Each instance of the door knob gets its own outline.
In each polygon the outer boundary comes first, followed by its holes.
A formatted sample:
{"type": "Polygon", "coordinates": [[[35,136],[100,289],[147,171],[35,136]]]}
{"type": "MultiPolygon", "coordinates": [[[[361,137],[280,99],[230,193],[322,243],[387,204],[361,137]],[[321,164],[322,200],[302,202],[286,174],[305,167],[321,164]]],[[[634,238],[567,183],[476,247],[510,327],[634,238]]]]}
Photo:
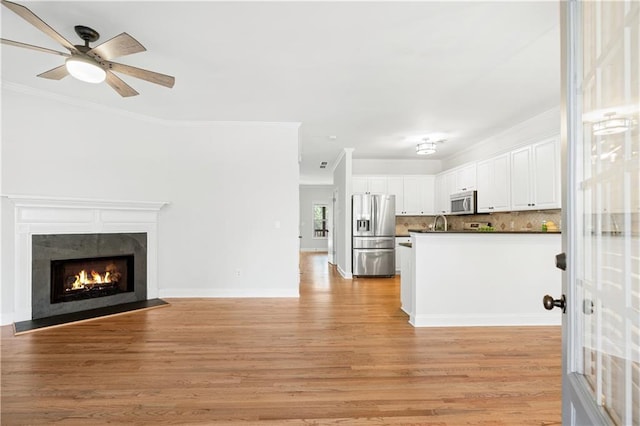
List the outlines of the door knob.
{"type": "Polygon", "coordinates": [[[558,307],[562,309],[563,313],[567,312],[566,311],[566,300],[565,295],[562,295],[560,299],[553,299],[553,297],[549,295],[545,295],[543,298],[543,304],[546,310],[551,310],[555,307],[558,307]]]}

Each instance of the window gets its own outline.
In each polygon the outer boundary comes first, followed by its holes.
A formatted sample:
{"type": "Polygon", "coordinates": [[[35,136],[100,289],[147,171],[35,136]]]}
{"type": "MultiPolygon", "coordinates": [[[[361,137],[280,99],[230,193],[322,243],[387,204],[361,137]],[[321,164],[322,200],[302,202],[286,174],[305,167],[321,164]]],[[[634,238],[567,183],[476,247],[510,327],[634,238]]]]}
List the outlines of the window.
{"type": "Polygon", "coordinates": [[[313,209],[314,218],[313,219],[313,238],[327,238],[329,232],[327,227],[328,221],[328,206],[324,204],[314,204],[313,209]]]}

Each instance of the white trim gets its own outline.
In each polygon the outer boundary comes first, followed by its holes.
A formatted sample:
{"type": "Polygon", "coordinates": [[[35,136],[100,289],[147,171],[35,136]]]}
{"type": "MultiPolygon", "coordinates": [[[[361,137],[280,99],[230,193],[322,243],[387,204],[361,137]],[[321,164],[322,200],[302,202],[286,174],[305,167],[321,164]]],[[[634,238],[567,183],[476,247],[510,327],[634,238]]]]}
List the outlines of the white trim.
{"type": "Polygon", "coordinates": [[[440,327],[463,326],[561,326],[561,316],[558,310],[555,316],[553,313],[544,313],[537,315],[478,315],[474,314],[464,315],[417,315],[410,316],[409,323],[416,327],[440,327]]]}
{"type": "Polygon", "coordinates": [[[343,270],[338,264],[337,266],[337,270],[340,275],[345,279],[353,279],[353,277],[352,273],[348,273],[343,270]]]}
{"type": "Polygon", "coordinates": [[[1,194],[0,196],[5,197],[12,201],[16,207],[35,208],[39,207],[46,208],[69,208],[92,209],[131,210],[143,210],[158,211],[165,205],[169,204],[169,202],[138,201],[112,200],[71,198],[45,196],[1,194]]]}
{"type": "Polygon", "coordinates": [[[303,252],[321,252],[328,253],[328,249],[326,248],[301,248],[300,251],[303,252]]]}
{"type": "Polygon", "coordinates": [[[106,106],[93,102],[81,100],[75,98],[54,93],[10,82],[2,82],[2,89],[46,99],[85,109],[89,109],[101,112],[107,112],[127,117],[131,119],[155,124],[176,126],[195,127],[215,125],[239,125],[243,126],[252,125],[270,125],[288,127],[299,129],[302,123],[300,122],[271,122],[249,121],[239,121],[175,120],[160,118],[106,106]]]}
{"type": "Polygon", "coordinates": [[[99,233],[124,233],[143,232],[147,234],[147,298],[152,299],[158,297],[158,212],[167,202],[78,199],[22,195],[3,195],[14,204],[14,277],[13,284],[14,304],[12,313],[3,313],[2,320],[4,324],[32,319],[31,269],[32,259],[32,235],[99,233]]]}
{"type": "Polygon", "coordinates": [[[272,288],[268,289],[257,287],[249,289],[213,289],[191,288],[161,289],[159,293],[159,297],[164,298],[299,298],[299,290],[283,289],[276,289],[272,288]]]}

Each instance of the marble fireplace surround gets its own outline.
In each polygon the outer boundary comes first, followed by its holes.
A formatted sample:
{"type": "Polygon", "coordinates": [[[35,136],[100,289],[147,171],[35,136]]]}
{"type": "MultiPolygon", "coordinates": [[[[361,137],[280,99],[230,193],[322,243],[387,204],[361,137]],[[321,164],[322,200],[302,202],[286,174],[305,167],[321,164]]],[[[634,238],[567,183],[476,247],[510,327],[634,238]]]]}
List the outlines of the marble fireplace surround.
{"type": "Polygon", "coordinates": [[[14,309],[13,322],[32,320],[32,235],[140,233],[147,233],[147,264],[146,295],[148,299],[158,298],[158,256],[157,249],[158,227],[158,213],[167,202],[99,200],[10,195],[6,197],[14,204],[14,244],[15,250],[14,309]]]}

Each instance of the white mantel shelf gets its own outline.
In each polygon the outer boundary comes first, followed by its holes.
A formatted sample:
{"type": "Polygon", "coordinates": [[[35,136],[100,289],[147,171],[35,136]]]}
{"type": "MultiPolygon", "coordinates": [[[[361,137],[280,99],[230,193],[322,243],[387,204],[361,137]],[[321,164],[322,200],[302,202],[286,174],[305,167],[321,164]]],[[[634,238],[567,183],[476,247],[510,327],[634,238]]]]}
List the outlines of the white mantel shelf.
{"type": "Polygon", "coordinates": [[[42,207],[75,208],[109,209],[142,210],[159,211],[161,208],[170,203],[165,201],[140,201],[118,200],[88,199],[42,196],[2,194],[2,196],[12,201],[16,207],[42,207]]]}
{"type": "Polygon", "coordinates": [[[137,201],[86,199],[10,194],[4,194],[0,197],[7,199],[13,205],[14,255],[13,261],[15,274],[12,282],[14,299],[13,312],[2,314],[2,324],[32,319],[31,281],[32,277],[32,235],[107,233],[147,233],[147,298],[152,299],[159,297],[158,278],[158,217],[160,209],[170,203],[163,201],[137,201]]]}

